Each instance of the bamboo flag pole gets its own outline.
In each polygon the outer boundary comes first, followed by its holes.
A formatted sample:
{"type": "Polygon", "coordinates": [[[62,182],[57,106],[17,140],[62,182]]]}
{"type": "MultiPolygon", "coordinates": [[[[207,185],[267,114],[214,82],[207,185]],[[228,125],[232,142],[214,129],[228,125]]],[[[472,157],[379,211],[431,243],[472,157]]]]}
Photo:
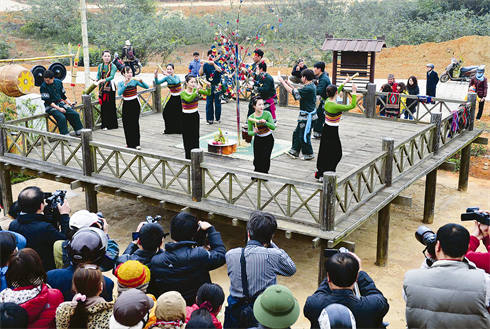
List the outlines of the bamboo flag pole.
{"type": "Polygon", "coordinates": [[[78,69],[79,57],[81,45],[79,43],[77,50],[77,52],[75,56],[73,66],[72,64],[71,81],[71,85],[73,92],[74,97],[74,101],[76,101],[76,87],[75,89],[77,75],[78,69]]]}
{"type": "Polygon", "coordinates": [[[87,27],[86,8],[86,4],[85,0],[80,0],[81,12],[81,16],[82,38],[83,48],[84,62],[85,84],[86,89],[90,86],[90,68],[89,51],[88,36],[87,27]]]}

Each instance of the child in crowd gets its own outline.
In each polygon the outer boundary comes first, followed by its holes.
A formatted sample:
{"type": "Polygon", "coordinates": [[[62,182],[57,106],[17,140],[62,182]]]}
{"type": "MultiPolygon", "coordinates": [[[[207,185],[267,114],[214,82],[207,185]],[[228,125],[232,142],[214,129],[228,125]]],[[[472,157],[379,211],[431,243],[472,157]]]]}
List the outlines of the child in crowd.
{"type": "Polygon", "coordinates": [[[0,231],[0,292],[8,287],[6,279],[6,273],[8,269],[8,262],[11,255],[15,252],[18,247],[17,246],[16,236],[12,232],[6,231],[0,231]]]}
{"type": "Polygon", "coordinates": [[[102,273],[96,265],[86,264],[81,264],[75,272],[73,276],[73,289],[77,292],[72,301],[62,303],[56,311],[56,328],[60,329],[77,328],[97,329],[98,328],[109,328],[109,320],[113,312],[113,303],[106,302],[100,295],[104,288],[104,279],[102,273]]]}
{"type": "Polygon", "coordinates": [[[186,89],[182,91],[180,95],[182,104],[182,114],[181,118],[182,128],[182,134],[186,159],[191,159],[191,150],[195,148],[199,148],[199,120],[200,118],[198,110],[198,94],[210,96],[211,94],[211,84],[207,81],[207,89],[203,90],[200,84],[198,84],[196,76],[189,74],[186,77],[186,89]]]}
{"type": "MultiPolygon", "coordinates": [[[[401,115],[403,112],[406,119],[408,115],[413,119],[413,118],[407,107],[407,98],[405,97],[400,97],[400,110],[399,114],[401,115]]],[[[397,85],[397,93],[402,94],[408,95],[408,90],[407,92],[406,86],[403,82],[399,82],[397,85]]]]}
{"type": "Polygon", "coordinates": [[[200,57],[198,52],[194,52],[193,55],[193,59],[190,63],[188,68],[189,70],[189,74],[191,74],[197,77],[199,76],[199,72],[201,65],[200,57]]]}
{"type": "Polygon", "coordinates": [[[222,324],[217,318],[225,299],[225,295],[223,289],[219,285],[211,283],[204,283],[199,289],[197,293],[196,304],[186,307],[186,323],[188,323],[191,318],[197,310],[206,310],[200,312],[206,313],[211,315],[213,325],[217,329],[222,329],[222,324]]]}
{"type": "Polygon", "coordinates": [[[140,134],[139,119],[141,110],[137,92],[137,86],[147,89],[150,87],[141,79],[133,79],[133,74],[131,69],[128,65],[121,70],[121,74],[125,77],[123,81],[119,82],[117,86],[118,94],[123,96],[123,104],[122,119],[126,143],[126,147],[140,149],[140,134]]]}
{"type": "Polygon", "coordinates": [[[129,289],[120,294],[114,304],[112,316],[110,318],[110,329],[130,329],[128,328],[137,329],[150,328],[155,322],[150,323],[149,318],[149,313],[152,308],[154,308],[155,302],[152,298],[137,289],[129,289]]]}
{"type": "Polygon", "coordinates": [[[185,328],[186,310],[186,303],[184,299],[180,293],[175,291],[170,291],[163,294],[158,298],[155,313],[157,320],[153,328],[170,329],[181,329],[185,328]]]}
{"type": "Polygon", "coordinates": [[[248,135],[255,136],[253,144],[254,156],[254,160],[253,162],[256,172],[266,173],[267,174],[270,168],[271,156],[274,144],[274,139],[272,131],[275,127],[271,112],[267,111],[264,111],[264,100],[259,96],[252,98],[252,105],[256,111],[250,115],[248,119],[248,135]]]}
{"type": "MultiPolygon", "coordinates": [[[[0,303],[14,302],[24,308],[28,314],[29,323],[28,328],[55,328],[55,315],[56,309],[63,301],[63,294],[57,289],[52,289],[46,284],[47,280],[46,272],[44,271],[41,260],[37,253],[32,248],[26,248],[16,252],[10,258],[8,264],[8,270],[6,274],[6,279],[8,288],[0,292],[0,303]]],[[[1,326],[4,327],[2,322],[1,326]]]]}

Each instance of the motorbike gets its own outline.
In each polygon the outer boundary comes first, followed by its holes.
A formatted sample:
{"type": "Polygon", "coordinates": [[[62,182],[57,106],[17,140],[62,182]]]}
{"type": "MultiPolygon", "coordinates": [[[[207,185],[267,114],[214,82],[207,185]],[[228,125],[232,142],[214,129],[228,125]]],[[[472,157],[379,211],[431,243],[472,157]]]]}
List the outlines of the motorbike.
{"type": "MultiPolygon", "coordinates": [[[[112,62],[117,68],[120,72],[125,65],[125,64],[119,56],[120,55],[116,52],[114,55],[114,58],[112,62]]],[[[142,65],[139,59],[135,58],[135,59],[133,62],[134,72],[134,76],[135,76],[141,73],[141,69],[142,65]]]]}
{"type": "MultiPolygon", "coordinates": [[[[447,66],[445,71],[441,74],[440,78],[440,82],[444,83],[450,80],[453,81],[469,82],[474,75],[476,75],[477,71],[478,65],[467,66],[463,67],[465,61],[459,60],[453,57],[450,64],[447,66]]],[[[484,65],[481,66],[484,67],[484,65]]]]}

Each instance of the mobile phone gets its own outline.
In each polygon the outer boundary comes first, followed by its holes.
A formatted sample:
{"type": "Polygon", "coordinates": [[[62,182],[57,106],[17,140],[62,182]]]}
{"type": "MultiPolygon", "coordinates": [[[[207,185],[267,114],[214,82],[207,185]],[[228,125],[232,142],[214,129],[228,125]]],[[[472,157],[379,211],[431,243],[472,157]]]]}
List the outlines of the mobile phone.
{"type": "Polygon", "coordinates": [[[139,238],[139,232],[132,232],[132,241],[138,240],[139,238]]]}

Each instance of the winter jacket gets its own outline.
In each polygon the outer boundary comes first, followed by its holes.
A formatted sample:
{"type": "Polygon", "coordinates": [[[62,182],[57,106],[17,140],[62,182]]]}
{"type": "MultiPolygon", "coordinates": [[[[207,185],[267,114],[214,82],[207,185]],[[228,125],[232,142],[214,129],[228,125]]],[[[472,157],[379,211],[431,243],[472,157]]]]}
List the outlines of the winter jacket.
{"type": "Polygon", "coordinates": [[[55,315],[56,309],[63,301],[63,297],[61,293],[58,289],[51,289],[44,283],[38,286],[21,287],[13,289],[8,288],[0,293],[0,303],[12,302],[19,305],[25,309],[29,316],[29,321],[28,328],[55,328],[55,315]]]}
{"type": "Polygon", "coordinates": [[[137,244],[130,242],[123,254],[118,257],[115,263],[114,268],[123,263],[129,260],[136,260],[149,267],[151,266],[151,261],[154,256],[162,253],[162,250],[160,249],[156,252],[145,251],[145,250],[139,248],[137,244]]]}
{"type": "MultiPolygon", "coordinates": [[[[113,302],[101,302],[103,303],[98,303],[85,309],[88,314],[87,329],[109,329],[109,320],[113,313],[113,302]]],[[[56,329],[67,329],[69,328],[71,316],[74,314],[75,310],[76,309],[71,306],[71,302],[65,302],[60,305],[56,311],[56,329]]]]}
{"type": "Polygon", "coordinates": [[[319,95],[321,96],[323,100],[326,100],[328,97],[326,93],[326,89],[331,83],[331,82],[326,72],[322,72],[322,74],[318,77],[317,90],[316,88],[317,95],[319,95]]]}
{"type": "MultiPolygon", "coordinates": [[[[400,113],[402,113],[407,107],[407,103],[408,99],[405,97],[400,97],[400,113]]],[[[408,93],[407,91],[403,91],[400,96],[403,95],[408,95],[408,93]]]]}
{"type": "Polygon", "coordinates": [[[427,72],[427,80],[426,89],[435,90],[437,85],[439,81],[439,79],[438,75],[435,71],[431,70],[430,72],[427,72]]]}
{"type": "MultiPolygon", "coordinates": [[[[186,318],[185,323],[189,322],[191,316],[194,311],[199,309],[199,306],[196,304],[191,305],[193,306],[187,306],[186,309],[186,318]]],[[[213,322],[213,323],[216,328],[217,329],[222,329],[223,327],[221,322],[217,319],[216,315],[210,312],[213,322]]]]}
{"type": "Polygon", "coordinates": [[[389,307],[387,300],[383,295],[376,287],[373,281],[365,271],[359,271],[358,284],[361,296],[360,298],[354,295],[353,291],[349,289],[335,290],[331,291],[326,278],[321,284],[317,290],[312,296],[308,297],[304,309],[304,315],[311,321],[311,328],[319,328],[318,318],[325,307],[335,303],[344,305],[349,308],[355,317],[357,328],[378,328],[382,327],[382,323],[383,317],[387,314],[389,307]]]}
{"type": "Polygon", "coordinates": [[[470,241],[468,251],[465,256],[468,260],[472,262],[479,268],[484,270],[485,272],[490,274],[490,235],[488,235],[482,239],[483,244],[488,252],[476,252],[480,244],[479,239],[473,236],[470,236],[470,241]]]}
{"type": "MultiPolygon", "coordinates": [[[[415,113],[417,109],[418,101],[419,100],[407,98],[406,100],[407,108],[413,113],[415,113]]],[[[412,88],[411,89],[407,87],[407,92],[408,90],[409,95],[414,95],[416,96],[420,94],[420,90],[418,84],[416,87],[412,88]]]]}
{"type": "Polygon", "coordinates": [[[406,319],[408,328],[426,328],[430,329],[449,328],[490,328],[490,315],[487,309],[486,298],[487,292],[485,272],[472,264],[465,261],[437,260],[430,268],[411,270],[405,274],[403,288],[406,298],[406,319]]]}
{"type": "Polygon", "coordinates": [[[196,242],[192,241],[183,241],[165,244],[165,251],[158,255],[154,256],[151,262],[151,280],[148,292],[158,297],[162,294],[168,291],[176,291],[180,292],[186,301],[187,305],[194,305],[197,291],[204,283],[211,283],[209,271],[219,268],[225,264],[225,256],[226,250],[219,232],[212,226],[206,230],[211,250],[208,251],[202,247],[197,247],[196,242]]]}
{"type": "Polygon", "coordinates": [[[43,265],[43,267],[46,272],[55,268],[55,265],[53,253],[53,244],[58,240],[67,240],[65,234],[69,224],[69,215],[61,215],[60,221],[61,227],[61,232],[56,229],[43,214],[20,214],[18,218],[10,223],[9,230],[22,234],[26,238],[27,242],[26,247],[34,249],[40,257],[43,265]]]}
{"type": "Polygon", "coordinates": [[[478,80],[476,77],[477,76],[473,76],[470,81],[470,86],[475,86],[477,95],[480,98],[482,98],[487,96],[487,79],[485,76],[483,81],[478,80]]]}
{"type": "MultiPolygon", "coordinates": [[[[76,267],[71,264],[68,268],[51,270],[52,271],[47,272],[48,284],[52,287],[58,289],[62,292],[65,301],[71,301],[75,295],[72,291],[72,283],[73,275],[76,269],[76,267]]],[[[104,276],[105,282],[105,287],[104,291],[99,296],[103,298],[110,303],[113,299],[113,294],[114,282],[110,279],[104,276]]]]}

